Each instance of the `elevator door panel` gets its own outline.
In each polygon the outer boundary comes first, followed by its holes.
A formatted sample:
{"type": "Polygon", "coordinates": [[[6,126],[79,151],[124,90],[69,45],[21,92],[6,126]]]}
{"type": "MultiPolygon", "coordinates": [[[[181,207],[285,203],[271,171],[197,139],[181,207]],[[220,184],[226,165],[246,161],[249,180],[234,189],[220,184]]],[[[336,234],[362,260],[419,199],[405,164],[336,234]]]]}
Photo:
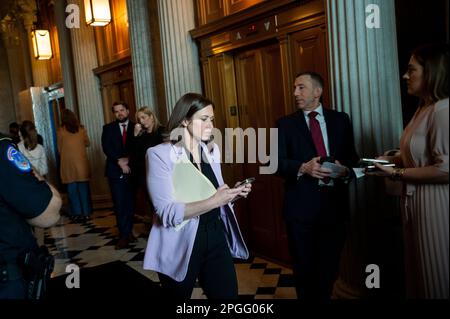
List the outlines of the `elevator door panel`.
{"type": "Polygon", "coordinates": [[[250,248],[257,253],[277,260],[288,261],[287,242],[281,213],[283,193],[283,184],[281,179],[272,175],[259,174],[259,169],[264,159],[258,156],[259,147],[265,147],[265,155],[270,152],[269,138],[270,128],[275,128],[275,121],[284,114],[284,98],[283,94],[280,50],[278,45],[270,45],[246,51],[235,56],[236,79],[240,126],[244,129],[251,128],[256,130],[257,139],[253,141],[246,140],[245,154],[244,177],[256,177],[256,181],[252,187],[252,193],[246,202],[248,215],[246,228],[250,248]],[[256,163],[250,163],[248,155],[248,143],[256,143],[255,151],[256,163]],[[264,129],[266,133],[265,139],[258,133],[258,129],[264,129]]]}

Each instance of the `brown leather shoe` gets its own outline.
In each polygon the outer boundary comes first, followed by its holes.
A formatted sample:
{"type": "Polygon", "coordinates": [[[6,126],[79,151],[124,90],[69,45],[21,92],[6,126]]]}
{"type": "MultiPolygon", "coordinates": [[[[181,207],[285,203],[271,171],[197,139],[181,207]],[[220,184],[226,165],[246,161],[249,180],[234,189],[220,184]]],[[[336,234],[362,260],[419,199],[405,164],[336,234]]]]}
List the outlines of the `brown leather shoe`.
{"type": "Polygon", "coordinates": [[[129,243],[128,239],[119,239],[115,247],[115,251],[116,250],[124,249],[128,247],[129,243]]]}

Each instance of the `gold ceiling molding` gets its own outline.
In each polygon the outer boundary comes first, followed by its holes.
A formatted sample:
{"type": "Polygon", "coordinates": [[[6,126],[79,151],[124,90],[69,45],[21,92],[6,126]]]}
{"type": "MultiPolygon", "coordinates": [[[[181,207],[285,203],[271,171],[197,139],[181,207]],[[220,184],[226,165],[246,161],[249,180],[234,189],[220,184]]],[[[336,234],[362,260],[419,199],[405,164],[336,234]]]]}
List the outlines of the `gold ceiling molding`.
{"type": "Polygon", "coordinates": [[[2,0],[0,8],[0,33],[5,45],[20,45],[20,31],[23,30],[29,31],[36,20],[36,6],[34,0],[2,0]]]}
{"type": "MultiPolygon", "coordinates": [[[[36,21],[36,6],[34,0],[10,0],[6,1],[1,1],[2,5],[1,4],[0,19],[0,23],[8,25],[17,25],[23,24],[23,26],[27,29],[31,28],[32,24],[36,21]]],[[[5,30],[2,27],[2,31],[3,31],[10,30],[10,26],[5,30]]]]}

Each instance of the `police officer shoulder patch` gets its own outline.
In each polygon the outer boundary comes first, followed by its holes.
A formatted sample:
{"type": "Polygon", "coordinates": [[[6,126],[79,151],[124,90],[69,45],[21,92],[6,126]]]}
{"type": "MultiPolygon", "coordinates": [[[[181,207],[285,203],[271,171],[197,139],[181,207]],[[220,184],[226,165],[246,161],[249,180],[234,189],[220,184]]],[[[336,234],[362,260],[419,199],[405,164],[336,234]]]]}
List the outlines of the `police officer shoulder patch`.
{"type": "Polygon", "coordinates": [[[7,149],[7,159],[11,162],[21,171],[26,172],[30,172],[31,170],[31,165],[28,159],[19,151],[14,147],[10,145],[7,149]]]}

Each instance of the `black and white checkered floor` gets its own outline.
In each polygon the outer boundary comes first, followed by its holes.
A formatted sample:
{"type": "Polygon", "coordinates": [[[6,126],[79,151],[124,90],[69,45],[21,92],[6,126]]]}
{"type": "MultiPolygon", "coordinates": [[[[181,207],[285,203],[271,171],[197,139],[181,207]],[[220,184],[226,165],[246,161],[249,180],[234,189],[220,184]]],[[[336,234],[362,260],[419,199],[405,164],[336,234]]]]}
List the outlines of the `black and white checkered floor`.
{"type": "MultiPolygon", "coordinates": [[[[66,265],[75,264],[81,268],[86,268],[106,264],[117,261],[121,261],[153,282],[160,282],[155,272],[142,269],[144,253],[148,237],[148,227],[140,219],[136,220],[133,231],[138,240],[127,249],[115,250],[117,232],[115,216],[111,211],[96,211],[90,221],[83,223],[75,223],[63,215],[58,225],[46,230],[44,234],[44,242],[55,257],[55,267],[52,277],[66,275],[66,265]]],[[[235,265],[239,286],[239,297],[245,299],[295,299],[296,295],[293,285],[292,270],[257,257],[244,262],[236,260],[235,265]]],[[[192,299],[204,299],[205,297],[200,287],[195,287],[192,295],[192,299]]]]}

